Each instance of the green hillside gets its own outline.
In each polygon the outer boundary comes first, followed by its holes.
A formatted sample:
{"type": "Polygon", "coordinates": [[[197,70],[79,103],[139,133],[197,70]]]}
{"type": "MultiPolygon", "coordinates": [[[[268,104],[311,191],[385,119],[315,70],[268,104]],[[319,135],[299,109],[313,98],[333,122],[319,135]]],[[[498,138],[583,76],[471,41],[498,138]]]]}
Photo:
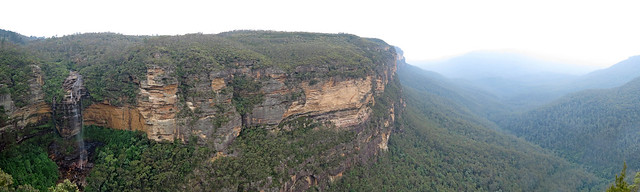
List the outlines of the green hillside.
{"type": "Polygon", "coordinates": [[[527,140],[546,148],[553,149],[559,154],[571,161],[585,165],[591,171],[603,177],[610,178],[619,171],[621,163],[626,160],[630,170],[635,171],[640,168],[640,141],[640,79],[636,79],[620,87],[611,89],[591,90],[576,93],[566,96],[555,102],[531,111],[517,115],[501,123],[503,128],[527,140]]]}
{"type": "Polygon", "coordinates": [[[399,69],[398,73],[403,84],[404,96],[407,106],[401,122],[403,128],[392,135],[390,139],[389,152],[381,156],[377,162],[372,165],[365,165],[346,173],[344,178],[333,188],[338,191],[349,189],[356,191],[579,191],[600,190],[604,188],[604,180],[599,178],[537,146],[530,144],[525,141],[497,131],[490,122],[474,114],[463,104],[458,103],[461,98],[451,97],[452,92],[440,92],[435,84],[446,85],[437,82],[410,66],[406,66],[399,69]]]}

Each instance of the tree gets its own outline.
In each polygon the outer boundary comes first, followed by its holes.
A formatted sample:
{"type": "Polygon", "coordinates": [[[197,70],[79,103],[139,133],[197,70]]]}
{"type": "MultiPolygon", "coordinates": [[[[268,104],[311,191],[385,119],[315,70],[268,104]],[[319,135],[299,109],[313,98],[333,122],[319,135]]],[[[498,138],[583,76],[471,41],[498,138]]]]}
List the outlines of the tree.
{"type": "Polygon", "coordinates": [[[10,174],[6,173],[0,169],[0,191],[8,191],[9,187],[13,184],[13,178],[10,174]]]}
{"type": "Polygon", "coordinates": [[[20,185],[16,188],[12,188],[13,181],[13,177],[9,174],[0,169],[0,191],[4,192],[7,191],[29,192],[39,192],[39,190],[35,188],[34,189],[31,185],[25,184],[27,185],[20,185]]]}
{"type": "Polygon", "coordinates": [[[615,178],[614,184],[611,185],[607,190],[607,192],[637,192],[639,188],[640,184],[640,172],[638,172],[635,176],[635,177],[634,181],[632,185],[630,185],[624,180],[625,178],[627,166],[626,167],[626,162],[624,162],[623,169],[620,174],[620,176],[616,175],[615,178]]]}
{"type": "Polygon", "coordinates": [[[47,189],[51,192],[79,192],[79,190],[76,184],[70,182],[70,180],[66,179],[61,183],[60,183],[55,186],[50,187],[47,189]]]}

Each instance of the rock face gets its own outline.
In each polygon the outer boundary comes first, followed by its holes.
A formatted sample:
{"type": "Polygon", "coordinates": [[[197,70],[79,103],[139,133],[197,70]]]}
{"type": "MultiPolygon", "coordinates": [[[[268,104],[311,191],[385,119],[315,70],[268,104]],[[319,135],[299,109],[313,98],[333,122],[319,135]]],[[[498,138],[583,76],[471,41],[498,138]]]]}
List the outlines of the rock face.
{"type": "Polygon", "coordinates": [[[94,125],[108,127],[121,130],[140,131],[147,132],[147,126],[142,115],[138,109],[130,107],[131,106],[118,107],[103,103],[99,103],[90,106],[84,110],[83,115],[84,125],[94,125]]]}
{"type": "Polygon", "coordinates": [[[161,80],[167,76],[163,68],[151,68],[147,70],[146,79],[141,82],[137,108],[140,112],[145,123],[147,133],[150,139],[159,140],[174,140],[176,133],[176,121],[175,117],[177,112],[177,83],[166,83],[161,80]]]}
{"type": "MultiPolygon", "coordinates": [[[[10,93],[6,93],[4,94],[0,94],[0,106],[2,106],[6,115],[10,115],[15,109],[15,106],[13,100],[11,99],[11,95],[10,93]]],[[[0,89],[1,89],[7,85],[0,84],[0,89]]]]}
{"type": "MultiPolygon", "coordinates": [[[[344,171],[357,163],[365,163],[381,151],[387,150],[387,144],[394,125],[394,112],[403,107],[398,101],[387,101],[389,109],[379,110],[375,115],[373,107],[383,94],[389,84],[395,83],[396,59],[395,49],[383,43],[378,46],[366,47],[382,54],[373,63],[371,69],[355,75],[328,75],[330,71],[353,71],[358,70],[348,66],[331,67],[321,64],[300,65],[291,70],[284,70],[274,66],[264,66],[256,67],[254,61],[234,61],[223,68],[212,70],[192,70],[188,73],[177,72],[176,64],[164,65],[146,62],[146,73],[139,83],[139,92],[136,99],[136,104],[121,106],[113,106],[106,102],[93,104],[87,107],[82,116],[84,122],[88,125],[98,125],[125,130],[137,130],[146,132],[148,138],[158,141],[187,140],[196,137],[200,143],[212,144],[216,154],[212,159],[234,154],[228,147],[237,138],[245,127],[261,127],[270,131],[291,130],[297,128],[287,126],[286,122],[302,117],[309,118],[337,131],[348,131],[356,134],[354,141],[337,146],[327,154],[309,159],[308,162],[321,162],[325,159],[345,159],[340,164],[319,172],[307,171],[290,171],[291,180],[284,182],[280,189],[264,188],[264,190],[300,191],[308,189],[312,186],[327,187],[329,182],[339,179],[344,171]],[[245,87],[256,88],[251,93],[243,93],[245,87]]],[[[171,62],[171,56],[165,52],[150,53],[154,59],[171,62]]]]}
{"type": "MultiPolygon", "coordinates": [[[[0,143],[0,150],[4,148],[7,144],[14,142],[20,142],[34,135],[32,132],[31,127],[42,124],[50,120],[52,110],[50,106],[44,101],[44,97],[42,89],[43,83],[44,85],[41,68],[35,65],[31,65],[31,73],[28,81],[30,98],[29,103],[25,106],[20,108],[16,108],[13,103],[9,94],[0,95],[1,105],[5,108],[5,112],[9,118],[8,122],[4,125],[0,125],[0,141],[4,141],[0,143]]],[[[34,134],[39,134],[39,130],[34,134]]]]}
{"type": "Polygon", "coordinates": [[[330,121],[338,127],[347,127],[360,124],[367,120],[370,113],[370,108],[363,106],[372,102],[373,98],[372,81],[372,76],[367,76],[367,79],[351,79],[339,81],[331,79],[321,83],[310,86],[308,82],[303,82],[301,86],[304,92],[305,98],[304,102],[293,102],[283,115],[283,119],[286,118],[300,116],[304,115],[318,117],[330,121]]]}
{"type": "Polygon", "coordinates": [[[82,111],[81,101],[84,96],[86,98],[87,92],[83,84],[83,80],[81,75],[76,72],[72,71],[63,83],[63,89],[65,94],[61,102],[53,104],[55,107],[53,111],[55,112],[54,117],[56,124],[56,128],[59,134],[63,137],[68,138],[74,136],[80,132],[82,128],[82,111]]]}
{"type": "MultiPolygon", "coordinates": [[[[80,133],[83,124],[104,126],[116,129],[145,132],[149,139],[157,141],[187,141],[195,138],[199,144],[213,148],[211,161],[226,157],[242,157],[242,152],[229,147],[245,128],[264,129],[269,133],[281,133],[307,127],[307,121],[314,124],[313,129],[325,129],[345,138],[328,140],[336,142],[299,162],[279,168],[287,177],[275,181],[270,177],[260,182],[247,184],[253,189],[269,191],[303,191],[315,186],[322,191],[353,165],[369,162],[377,154],[388,149],[387,143],[395,125],[395,118],[403,106],[398,98],[399,86],[395,78],[397,54],[393,48],[380,40],[360,38],[354,35],[263,32],[233,32],[214,36],[200,35],[187,35],[183,37],[160,37],[132,43],[134,48],[122,50],[122,58],[114,57],[119,66],[109,72],[117,72],[116,78],[105,79],[92,73],[90,66],[101,69],[114,67],[95,64],[92,60],[82,59],[84,52],[72,57],[78,69],[86,74],[88,86],[93,90],[98,90],[91,81],[100,80],[109,85],[103,92],[116,93],[96,97],[106,99],[83,107],[82,100],[89,94],[83,85],[83,76],[72,71],[63,83],[64,98],[54,98],[52,106],[44,101],[42,72],[38,66],[32,66],[32,76],[29,80],[30,100],[26,107],[15,108],[10,94],[0,95],[0,104],[11,119],[8,123],[3,123],[0,133],[1,140],[19,142],[33,134],[33,130],[27,130],[54,120],[56,130],[62,137],[69,138],[80,133]],[[123,83],[128,89],[118,90],[123,83]],[[282,184],[276,187],[270,185],[274,182],[282,184]],[[311,170],[307,167],[323,168],[311,170]]],[[[0,151],[6,144],[0,142],[0,151]]],[[[96,96],[102,91],[95,91],[96,96]]]]}

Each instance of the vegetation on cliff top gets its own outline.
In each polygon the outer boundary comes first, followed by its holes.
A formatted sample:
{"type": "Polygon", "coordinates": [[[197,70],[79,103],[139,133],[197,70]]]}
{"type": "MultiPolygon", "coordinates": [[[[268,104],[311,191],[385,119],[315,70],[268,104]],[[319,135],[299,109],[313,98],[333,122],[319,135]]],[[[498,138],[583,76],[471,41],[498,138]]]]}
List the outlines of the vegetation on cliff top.
{"type": "MultiPolygon", "coordinates": [[[[331,76],[362,77],[373,72],[373,67],[394,58],[388,50],[389,46],[381,40],[361,38],[353,35],[342,34],[293,33],[266,31],[235,31],[215,35],[193,34],[178,36],[129,36],[110,33],[90,33],[38,40],[30,42],[26,46],[41,60],[47,74],[46,78],[53,85],[58,85],[59,76],[70,70],[79,71],[85,78],[85,83],[94,101],[108,100],[112,105],[135,104],[140,81],[144,80],[147,68],[162,67],[169,76],[168,83],[175,83],[184,88],[193,87],[196,82],[188,76],[222,70],[247,67],[256,69],[271,67],[281,70],[295,78],[302,79],[331,76]]],[[[48,90],[47,94],[55,94],[56,90],[48,90]]],[[[188,92],[181,92],[189,97],[188,92]]]]}
{"type": "Polygon", "coordinates": [[[37,59],[33,55],[28,53],[24,48],[8,43],[4,43],[0,45],[0,94],[10,93],[16,107],[22,107],[28,104],[31,97],[31,92],[29,88],[29,80],[34,76],[30,65],[38,65],[37,59]]]}
{"type": "MultiPolygon", "coordinates": [[[[30,65],[39,66],[42,70],[44,97],[46,102],[59,102],[63,95],[62,83],[70,71],[77,71],[84,76],[84,82],[93,102],[107,101],[116,106],[136,103],[140,84],[146,80],[147,68],[162,68],[165,74],[160,82],[166,84],[177,84],[179,99],[194,97],[199,93],[192,91],[199,81],[192,75],[240,69],[265,69],[281,72],[292,81],[311,80],[315,78],[335,77],[342,78],[360,78],[380,72],[375,70],[377,66],[393,62],[393,49],[381,40],[367,39],[345,34],[290,33],[266,31],[235,31],[216,35],[191,34],[180,36],[128,36],[110,33],[91,33],[36,40],[23,45],[3,44],[0,54],[3,93],[10,93],[18,108],[29,104],[29,83],[34,75],[30,65]]],[[[254,189],[258,187],[277,187],[288,180],[290,169],[324,171],[326,167],[337,167],[343,158],[313,157],[319,154],[326,154],[353,139],[355,132],[334,130],[325,125],[308,119],[301,118],[289,121],[281,126],[293,129],[280,132],[270,132],[258,127],[245,128],[231,147],[236,152],[228,157],[223,157],[214,162],[204,160],[213,153],[191,141],[187,144],[173,143],[160,143],[149,140],[141,133],[105,129],[92,126],[84,129],[86,140],[106,143],[98,148],[94,157],[95,165],[87,179],[86,190],[183,190],[188,178],[193,179],[208,178],[201,185],[211,186],[215,189],[228,188],[254,189]],[[193,171],[197,164],[203,167],[199,170],[217,169],[209,175],[200,175],[193,171]],[[229,179],[229,175],[237,176],[229,179]]],[[[0,167],[13,174],[12,179],[16,185],[30,183],[39,189],[44,190],[54,185],[57,179],[56,166],[46,155],[46,148],[40,151],[18,154],[26,148],[41,149],[26,142],[4,150],[2,160],[0,167]]],[[[259,80],[249,76],[235,75],[230,83],[234,96],[232,102],[240,114],[251,112],[253,106],[263,101],[259,80]]],[[[46,145],[52,142],[50,138],[39,144],[46,145]]]]}

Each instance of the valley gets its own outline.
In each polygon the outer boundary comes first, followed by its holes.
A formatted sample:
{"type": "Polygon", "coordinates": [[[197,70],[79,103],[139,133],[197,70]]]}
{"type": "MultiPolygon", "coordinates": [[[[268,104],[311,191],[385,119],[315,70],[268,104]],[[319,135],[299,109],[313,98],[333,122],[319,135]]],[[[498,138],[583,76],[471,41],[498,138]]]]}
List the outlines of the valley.
{"type": "Polygon", "coordinates": [[[562,73],[570,68],[544,70],[561,64],[480,52],[451,59],[455,64],[443,64],[431,71],[407,63],[402,50],[378,39],[339,34],[242,30],[213,34],[191,34],[172,36],[136,36],[111,33],[89,33],[38,39],[2,30],[12,39],[3,39],[0,50],[0,175],[9,183],[0,187],[9,191],[23,189],[49,191],[58,186],[83,191],[603,191],[611,185],[625,162],[630,176],[639,171],[640,60],[635,56],[604,69],[562,73]]]}

